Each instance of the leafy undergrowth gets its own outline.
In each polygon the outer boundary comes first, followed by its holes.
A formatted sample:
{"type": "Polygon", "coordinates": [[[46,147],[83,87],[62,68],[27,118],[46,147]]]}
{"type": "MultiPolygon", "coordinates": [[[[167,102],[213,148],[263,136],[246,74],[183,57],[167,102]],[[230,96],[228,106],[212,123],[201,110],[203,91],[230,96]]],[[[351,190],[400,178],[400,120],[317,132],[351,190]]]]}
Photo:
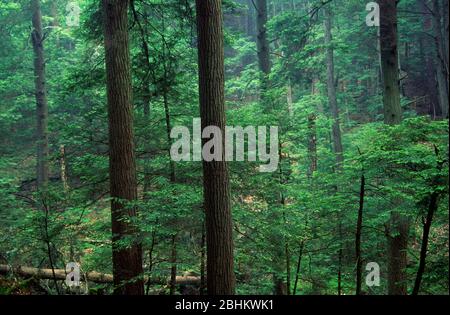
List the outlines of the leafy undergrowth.
{"type": "Polygon", "coordinates": [[[0,277],[0,295],[40,295],[47,294],[46,290],[42,288],[36,280],[32,278],[24,280],[17,280],[10,278],[0,277]]]}

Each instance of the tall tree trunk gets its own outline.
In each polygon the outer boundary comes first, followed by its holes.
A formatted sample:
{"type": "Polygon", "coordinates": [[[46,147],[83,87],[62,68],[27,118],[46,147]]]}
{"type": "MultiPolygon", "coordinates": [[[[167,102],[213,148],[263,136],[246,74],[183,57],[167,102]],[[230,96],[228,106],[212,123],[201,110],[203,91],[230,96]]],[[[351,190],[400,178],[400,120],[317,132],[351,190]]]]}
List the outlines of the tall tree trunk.
{"type": "MultiPolygon", "coordinates": [[[[233,266],[233,245],[232,224],[228,168],[225,158],[225,152],[223,152],[222,161],[203,161],[204,201],[205,206],[207,239],[207,286],[209,295],[229,295],[235,293],[235,278],[233,266]]],[[[199,82],[200,108],[202,128],[213,125],[218,127],[225,134],[224,70],[224,55],[221,0],[196,0],[198,44],[199,82]]],[[[225,137],[222,137],[222,144],[225,148],[225,137]]],[[[207,143],[207,139],[203,139],[203,143],[207,143]]]]}
{"type": "Polygon", "coordinates": [[[384,120],[386,124],[399,124],[402,120],[402,110],[400,104],[400,94],[398,68],[397,30],[397,12],[396,1],[388,0],[379,0],[380,10],[380,44],[383,86],[384,120]]]}
{"type": "MultiPolygon", "coordinates": [[[[379,1],[380,9],[380,44],[382,64],[383,82],[383,93],[384,119],[386,124],[392,125],[401,123],[402,119],[402,111],[400,103],[400,97],[398,67],[397,30],[397,6],[396,1],[386,0],[379,1]]],[[[403,295],[407,294],[406,276],[407,251],[409,224],[408,219],[394,210],[391,214],[391,220],[387,228],[388,248],[388,295],[403,295]]]]}
{"type": "Polygon", "coordinates": [[[333,141],[333,147],[336,158],[337,165],[337,169],[340,169],[343,161],[343,147],[342,145],[338,104],[337,105],[336,86],[334,68],[334,53],[332,45],[332,35],[331,31],[332,25],[332,18],[330,8],[326,7],[325,10],[326,15],[324,24],[325,28],[325,45],[327,46],[326,50],[327,70],[327,84],[328,98],[330,109],[332,115],[333,121],[332,131],[333,141]]]}
{"type": "Polygon", "coordinates": [[[439,102],[441,110],[441,113],[444,118],[448,117],[449,109],[448,79],[447,74],[446,60],[449,57],[445,55],[445,51],[444,38],[442,32],[442,27],[440,7],[438,0],[433,0],[433,12],[432,16],[435,52],[436,75],[438,86],[439,98],[439,102]]]}
{"type": "Polygon", "coordinates": [[[137,229],[129,219],[136,216],[136,209],[128,204],[137,198],[134,144],[133,139],[133,116],[132,95],[128,36],[128,18],[127,13],[128,1],[112,0],[103,0],[105,56],[109,125],[109,136],[110,184],[113,251],[114,294],[134,294],[143,295],[144,291],[143,283],[142,254],[141,244],[133,240],[131,245],[124,248],[117,243],[125,237],[136,237],[137,229]]]}
{"type": "Polygon", "coordinates": [[[267,0],[255,0],[257,17],[257,49],[259,68],[263,74],[263,78],[269,75],[271,70],[270,56],[270,52],[269,43],[267,37],[267,28],[266,26],[268,18],[267,13],[267,0]]]}
{"type": "Polygon", "coordinates": [[[443,2],[442,8],[443,24],[443,32],[444,36],[443,40],[444,42],[443,44],[444,52],[443,52],[446,70],[447,90],[449,86],[449,74],[450,76],[449,67],[449,15],[449,2],[446,0],[444,1],[443,2]]]}
{"type": "Polygon", "coordinates": [[[49,174],[48,160],[49,156],[48,137],[48,106],[46,90],[45,64],[44,51],[44,40],[42,24],[42,18],[39,0],[32,0],[31,4],[32,12],[32,20],[33,30],[31,35],[34,52],[34,64],[35,86],[36,109],[37,125],[36,133],[37,147],[37,185],[38,189],[43,188],[47,185],[49,174]]]}
{"type": "MultiPolygon", "coordinates": [[[[326,56],[327,68],[327,85],[328,99],[333,121],[332,130],[333,151],[334,151],[336,162],[336,171],[339,172],[342,170],[343,158],[343,150],[340,125],[339,110],[337,102],[336,87],[336,83],[334,69],[334,53],[332,39],[332,15],[329,7],[325,7],[325,18],[324,22],[325,34],[326,56]]],[[[342,243],[338,251],[338,295],[341,295],[342,289],[341,281],[342,279],[342,243]]],[[[339,241],[341,244],[342,238],[341,227],[342,224],[339,218],[338,226],[339,225],[339,241]]],[[[336,192],[338,191],[338,187],[336,185],[336,192]]]]}

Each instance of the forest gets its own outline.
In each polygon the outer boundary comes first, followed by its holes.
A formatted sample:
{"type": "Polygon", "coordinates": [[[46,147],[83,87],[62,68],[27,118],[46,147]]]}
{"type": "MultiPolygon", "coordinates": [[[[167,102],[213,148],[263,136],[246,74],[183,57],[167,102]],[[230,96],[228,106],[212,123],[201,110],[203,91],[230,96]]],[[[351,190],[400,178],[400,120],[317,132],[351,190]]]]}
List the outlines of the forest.
{"type": "Polygon", "coordinates": [[[428,295],[449,295],[449,0],[0,0],[0,295],[428,295]]]}

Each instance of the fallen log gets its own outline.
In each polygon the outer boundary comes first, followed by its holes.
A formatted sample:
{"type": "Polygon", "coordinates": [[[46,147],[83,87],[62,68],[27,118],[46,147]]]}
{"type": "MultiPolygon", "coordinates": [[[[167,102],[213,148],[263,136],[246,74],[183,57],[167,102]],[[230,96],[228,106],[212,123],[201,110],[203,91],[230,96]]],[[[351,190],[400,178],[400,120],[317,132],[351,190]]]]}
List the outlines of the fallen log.
{"type": "MultiPolygon", "coordinates": [[[[23,277],[33,277],[39,279],[53,279],[53,273],[52,269],[38,268],[28,267],[22,266],[12,267],[8,265],[0,265],[0,274],[6,274],[11,273],[23,277]]],[[[80,281],[86,280],[97,283],[113,283],[113,276],[110,274],[106,274],[93,271],[92,272],[82,273],[80,276],[80,281]]],[[[176,276],[176,285],[200,285],[200,277],[194,276],[176,276]]],[[[153,284],[165,285],[170,282],[170,278],[157,277],[151,278],[150,283],[153,284]]],[[[67,274],[64,269],[54,269],[55,277],[58,280],[65,280],[67,274]]],[[[148,283],[148,278],[145,278],[144,282],[148,283]]]]}

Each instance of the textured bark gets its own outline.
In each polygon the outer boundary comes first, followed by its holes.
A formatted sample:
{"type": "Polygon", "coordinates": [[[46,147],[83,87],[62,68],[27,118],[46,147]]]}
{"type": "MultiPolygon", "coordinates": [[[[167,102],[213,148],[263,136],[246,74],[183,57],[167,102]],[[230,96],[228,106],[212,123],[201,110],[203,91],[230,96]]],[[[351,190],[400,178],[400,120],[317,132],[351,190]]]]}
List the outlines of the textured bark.
{"type": "Polygon", "coordinates": [[[380,10],[380,45],[381,57],[383,93],[384,115],[384,120],[386,124],[397,124],[401,122],[402,118],[402,110],[400,104],[400,94],[398,68],[397,28],[397,12],[396,1],[388,0],[379,0],[380,10]]]}
{"type": "MultiPolygon", "coordinates": [[[[224,295],[235,294],[235,278],[233,266],[233,240],[228,168],[223,151],[223,161],[213,161],[209,162],[203,161],[204,201],[206,218],[207,262],[207,287],[209,295],[224,295]]],[[[218,126],[225,135],[224,69],[224,55],[221,0],[196,0],[198,43],[199,82],[200,109],[202,124],[202,129],[208,126],[218,126]]],[[[225,145],[225,137],[222,138],[223,148],[225,145]]],[[[208,139],[203,139],[203,143],[207,143],[208,139]]]]}
{"type": "Polygon", "coordinates": [[[270,52],[269,43],[267,37],[267,30],[266,26],[268,17],[267,16],[267,0],[255,0],[257,17],[257,49],[259,68],[262,73],[266,76],[270,73],[271,69],[270,56],[270,52]]]}
{"type": "Polygon", "coordinates": [[[324,24],[325,28],[325,44],[327,47],[326,51],[327,69],[327,84],[328,98],[330,109],[332,116],[333,120],[332,133],[333,147],[336,159],[337,164],[337,168],[340,169],[343,161],[343,149],[341,137],[339,110],[337,102],[336,89],[335,75],[334,70],[334,53],[332,45],[332,35],[331,31],[332,25],[332,21],[331,12],[329,8],[325,8],[326,15],[324,24]]]}
{"type": "Polygon", "coordinates": [[[448,60],[448,56],[446,54],[446,50],[444,41],[444,37],[442,33],[442,27],[440,7],[438,0],[433,0],[433,12],[432,16],[433,25],[433,29],[435,52],[436,76],[438,85],[439,101],[442,116],[445,118],[448,117],[449,109],[449,101],[446,60],[448,60]]]}
{"type": "Polygon", "coordinates": [[[449,74],[450,76],[449,67],[449,53],[450,55],[449,46],[449,1],[445,0],[443,2],[442,8],[443,24],[443,32],[444,36],[443,40],[444,40],[443,46],[444,50],[443,55],[444,53],[444,58],[446,70],[447,88],[448,90],[449,82],[449,74]]]}
{"type": "Polygon", "coordinates": [[[112,198],[111,205],[113,252],[113,270],[115,290],[114,294],[124,294],[143,295],[144,291],[143,285],[142,252],[141,244],[136,241],[126,248],[118,247],[117,242],[125,237],[135,238],[137,231],[136,227],[127,220],[137,215],[135,208],[129,204],[138,198],[137,197],[134,144],[133,139],[133,115],[132,96],[128,34],[128,19],[127,15],[128,1],[110,0],[103,0],[104,18],[104,32],[108,106],[109,126],[110,194],[112,198]]]}
{"type": "Polygon", "coordinates": [[[35,86],[36,109],[37,125],[36,133],[37,149],[37,183],[38,189],[45,187],[48,182],[49,173],[48,162],[49,155],[48,140],[48,104],[46,90],[45,62],[44,51],[44,41],[42,25],[42,18],[39,0],[32,0],[31,4],[32,14],[32,20],[33,30],[31,35],[34,52],[34,64],[35,86]]]}
{"type": "MultiPolygon", "coordinates": [[[[380,8],[380,43],[383,79],[383,92],[384,118],[386,124],[392,125],[401,123],[402,119],[402,111],[400,103],[400,97],[398,67],[397,30],[397,7],[395,1],[387,0],[382,0],[379,2],[380,8]]],[[[406,272],[408,235],[409,227],[408,219],[397,212],[392,212],[387,232],[388,244],[388,295],[403,295],[407,294],[406,272]]]]}
{"type": "Polygon", "coordinates": [[[392,212],[390,220],[390,226],[388,230],[388,295],[407,295],[407,278],[406,274],[407,258],[407,252],[409,224],[408,219],[397,212],[392,212]]]}
{"type": "Polygon", "coordinates": [[[201,243],[200,272],[201,277],[200,288],[200,295],[205,295],[205,291],[207,287],[206,282],[205,271],[205,267],[206,247],[206,235],[205,222],[203,222],[202,225],[201,243]]]}

